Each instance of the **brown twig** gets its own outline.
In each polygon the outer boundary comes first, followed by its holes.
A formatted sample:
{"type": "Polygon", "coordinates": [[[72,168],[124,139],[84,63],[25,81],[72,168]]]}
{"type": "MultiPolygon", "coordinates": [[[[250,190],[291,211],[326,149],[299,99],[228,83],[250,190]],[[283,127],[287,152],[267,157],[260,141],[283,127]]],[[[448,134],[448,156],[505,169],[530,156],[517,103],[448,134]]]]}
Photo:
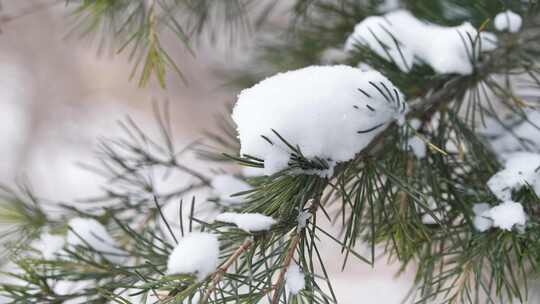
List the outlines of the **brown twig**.
{"type": "Polygon", "coordinates": [[[205,294],[200,303],[204,304],[207,303],[210,296],[215,290],[217,285],[230,266],[235,262],[240,255],[244,252],[253,244],[253,240],[251,238],[247,238],[242,244],[212,275],[212,280],[205,294]]]}
{"type": "Polygon", "coordinates": [[[300,241],[300,234],[296,233],[292,238],[286,255],[283,264],[283,268],[279,274],[278,281],[274,284],[275,290],[272,299],[272,304],[278,304],[279,300],[280,290],[284,282],[285,275],[289,267],[294,255],[296,248],[300,241]]]}
{"type": "MultiPolygon", "coordinates": [[[[399,204],[402,216],[406,217],[408,200],[408,195],[406,191],[402,190],[403,191],[400,191],[398,195],[399,197],[399,204]]],[[[409,156],[407,159],[406,166],[406,177],[409,178],[413,176],[415,163],[413,158],[409,156]]]]}

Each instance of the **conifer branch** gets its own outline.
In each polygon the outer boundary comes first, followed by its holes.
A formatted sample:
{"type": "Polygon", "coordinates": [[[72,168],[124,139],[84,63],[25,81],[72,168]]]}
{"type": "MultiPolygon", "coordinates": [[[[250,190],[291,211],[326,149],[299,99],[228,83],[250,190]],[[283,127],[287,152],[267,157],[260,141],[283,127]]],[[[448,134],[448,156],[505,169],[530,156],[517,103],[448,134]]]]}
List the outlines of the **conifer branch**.
{"type": "Polygon", "coordinates": [[[217,285],[229,268],[241,255],[244,252],[253,244],[253,240],[251,238],[247,238],[235,251],[222,265],[218,267],[217,271],[211,275],[211,281],[209,285],[206,289],[205,293],[201,301],[201,304],[206,304],[212,294],[215,290],[217,285]]]}
{"type": "MultiPolygon", "coordinates": [[[[17,231],[31,241],[45,231],[64,238],[66,231],[76,232],[66,221],[79,217],[96,219],[129,256],[129,263],[114,264],[99,257],[100,252],[87,246],[65,246],[59,258],[47,259],[33,247],[28,255],[17,253],[28,244],[15,244],[12,249],[22,273],[14,275],[25,284],[0,284],[0,292],[12,298],[12,303],[55,302],[71,299],[93,302],[113,301],[121,303],[135,301],[120,294],[126,290],[136,289],[131,295],[146,297],[152,291],[163,302],[184,301],[202,296],[202,302],[245,303],[259,303],[264,296],[273,304],[278,304],[293,282],[287,272],[296,261],[305,273],[303,290],[287,302],[328,303],[336,299],[317,241],[322,234],[339,244],[344,254],[344,270],[350,254],[373,266],[376,246],[380,244],[390,259],[397,258],[404,268],[413,261],[419,263],[415,281],[420,285],[419,304],[439,298],[456,303],[478,303],[481,296],[522,299],[521,290],[531,273],[537,273],[540,248],[538,244],[538,198],[529,185],[511,194],[513,199],[520,203],[527,215],[526,226],[511,230],[495,229],[478,231],[475,203],[484,202],[491,206],[500,203],[485,183],[501,166],[486,137],[473,130],[477,117],[486,114],[496,117],[491,101],[496,100],[517,119],[505,125],[509,132],[528,119],[524,112],[534,105],[534,98],[522,98],[509,79],[515,75],[527,74],[530,88],[540,89],[538,59],[538,8],[532,9],[521,33],[495,33],[501,41],[497,49],[475,55],[467,47],[467,55],[473,68],[471,74],[438,73],[428,64],[406,62],[405,53],[398,49],[408,71],[401,70],[386,48],[387,59],[363,45],[342,64],[357,65],[361,60],[386,76],[397,89],[371,82],[373,90],[352,88],[354,98],[367,98],[368,105],[354,107],[355,114],[365,112],[371,115],[381,113],[374,98],[382,94],[384,104],[401,103],[399,89],[409,101],[409,112],[395,120],[408,119],[409,128],[387,123],[367,124],[356,136],[368,136],[377,132],[352,159],[342,161],[315,153],[275,131],[262,136],[263,144],[282,147],[290,154],[282,172],[238,180],[251,189],[237,194],[246,200],[234,205],[222,204],[222,193],[212,187],[214,177],[185,165],[172,144],[170,126],[158,117],[164,143],[155,143],[130,121],[123,126],[129,138],[104,141],[99,148],[104,166],[100,173],[111,180],[104,195],[89,202],[116,202],[106,207],[79,208],[62,204],[62,218],[50,217],[31,198],[22,199],[10,193],[5,197],[3,221],[18,221],[17,231]],[[172,225],[164,206],[174,204],[194,189],[211,190],[211,197],[203,202],[218,212],[256,213],[277,222],[261,238],[251,239],[251,232],[196,218],[194,193],[189,217],[189,230],[212,235],[215,255],[203,258],[220,267],[204,271],[205,278],[194,279],[203,271],[180,270],[174,275],[168,275],[178,227],[183,236],[185,215],[181,203],[177,217],[180,225],[172,225]],[[160,186],[152,176],[155,169],[188,174],[194,181],[166,193],[157,193],[160,186]],[[51,281],[60,280],[90,283],[88,288],[65,295],[56,292],[51,281]],[[318,207],[331,223],[341,222],[343,234],[336,238],[316,223],[318,207]],[[422,157],[406,149],[413,135],[440,153],[428,150],[422,157]],[[372,251],[370,260],[352,250],[359,240],[369,241],[372,251]],[[412,118],[420,120],[419,131],[411,134],[412,118]],[[335,215],[327,213],[326,207],[339,207],[335,215]],[[328,293],[318,285],[323,280],[328,283],[328,293]],[[331,176],[311,174],[330,169],[331,176]],[[227,249],[220,264],[219,247],[227,249]],[[426,213],[436,222],[423,222],[426,213]],[[250,285],[249,293],[240,287],[250,285]],[[311,212],[311,219],[306,218],[306,211],[311,212]]],[[[110,23],[112,16],[126,17],[122,12],[134,13],[130,17],[115,20],[130,25],[118,31],[127,36],[144,61],[141,81],[157,73],[160,83],[164,82],[164,69],[171,64],[160,44],[161,30],[171,26],[184,44],[213,16],[213,2],[244,10],[243,0],[211,1],[111,0],[79,2],[81,16],[90,15],[90,31],[110,23]],[[179,6],[197,14],[200,21],[186,26],[175,23],[179,6]]],[[[321,63],[321,53],[329,47],[342,46],[342,40],[360,19],[381,13],[356,1],[316,1],[297,0],[296,10],[303,11],[295,41],[284,45],[271,45],[264,61],[286,70],[321,63]],[[309,8],[315,14],[304,14],[309,8]]],[[[468,21],[481,25],[479,31],[493,31],[484,17],[501,11],[500,3],[484,3],[474,6],[462,1],[465,10],[473,20],[464,20],[444,14],[443,0],[403,0],[409,10],[442,26],[468,21]]],[[[229,155],[237,155],[240,146],[233,126],[228,122],[223,129],[229,138],[212,137],[229,155]]],[[[260,169],[271,159],[256,154],[230,158],[260,169]]],[[[460,36],[464,43],[476,43],[480,39],[467,33],[460,36]]],[[[399,48],[398,37],[391,34],[393,44],[399,48]]],[[[372,31],[375,40],[381,45],[385,42],[372,31]]],[[[290,89],[288,83],[276,89],[290,89]]]]}

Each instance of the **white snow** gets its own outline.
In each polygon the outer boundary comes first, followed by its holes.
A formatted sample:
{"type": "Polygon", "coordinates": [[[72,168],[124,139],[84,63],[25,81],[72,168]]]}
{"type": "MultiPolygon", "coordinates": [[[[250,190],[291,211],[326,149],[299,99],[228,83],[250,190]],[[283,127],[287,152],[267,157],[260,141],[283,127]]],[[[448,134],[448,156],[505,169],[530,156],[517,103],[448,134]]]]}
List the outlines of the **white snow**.
{"type": "MultiPolygon", "coordinates": [[[[406,147],[407,151],[411,151],[419,160],[425,158],[427,151],[427,146],[425,141],[419,136],[413,134],[416,132],[411,132],[411,134],[407,140],[406,147]]],[[[418,119],[414,118],[409,120],[407,125],[413,130],[417,131],[423,123],[418,119]]]]}
{"type": "Polygon", "coordinates": [[[187,235],[179,240],[178,244],[169,256],[167,267],[167,274],[195,274],[198,280],[201,280],[214,271],[215,271],[218,265],[219,251],[219,243],[216,235],[208,233],[203,233],[195,232],[187,235]]]}
{"type": "Polygon", "coordinates": [[[66,242],[65,238],[61,236],[52,234],[48,232],[42,232],[40,237],[35,243],[34,248],[37,249],[44,259],[51,260],[55,258],[57,253],[60,251],[66,242]]]}
{"type": "Polygon", "coordinates": [[[247,191],[253,189],[250,185],[240,179],[228,174],[222,174],[216,176],[212,178],[211,185],[215,193],[219,196],[220,202],[226,205],[232,205],[241,203],[245,200],[243,196],[231,196],[241,192],[247,191]]]}
{"type": "Polygon", "coordinates": [[[94,250],[101,253],[106,259],[114,263],[121,264],[126,253],[118,248],[116,241],[112,238],[103,225],[94,219],[88,218],[72,218],[68,224],[71,229],[67,232],[67,244],[74,246],[79,246],[90,247],[94,250]]]}
{"type": "Polygon", "coordinates": [[[519,203],[511,201],[507,201],[497,206],[493,207],[488,211],[483,213],[493,221],[493,226],[502,229],[507,230],[511,230],[516,224],[518,228],[524,227],[527,219],[523,206],[519,203]]]}
{"type": "Polygon", "coordinates": [[[489,179],[487,183],[488,186],[494,195],[498,197],[502,201],[506,201],[511,199],[512,191],[520,188],[526,185],[530,185],[537,194],[540,195],[540,154],[525,152],[517,152],[506,155],[504,169],[498,172],[489,179]]]}
{"type": "Polygon", "coordinates": [[[258,213],[240,213],[226,212],[217,216],[216,219],[218,221],[235,224],[239,228],[248,232],[262,231],[269,230],[276,221],[271,217],[258,213]]]}
{"type": "Polygon", "coordinates": [[[514,33],[519,31],[521,27],[522,23],[522,18],[517,14],[510,10],[507,10],[496,15],[494,21],[495,28],[499,31],[508,31],[514,33]]]}
{"type": "Polygon", "coordinates": [[[496,206],[492,207],[488,204],[484,203],[474,205],[473,210],[475,214],[474,225],[477,230],[481,232],[487,231],[492,227],[496,227],[501,229],[510,231],[515,226],[519,229],[524,229],[527,220],[527,216],[521,204],[513,201],[506,201],[496,206]]]}
{"type": "Polygon", "coordinates": [[[427,150],[426,143],[418,136],[414,136],[410,138],[409,138],[407,142],[408,150],[409,148],[418,159],[422,159],[426,157],[427,150]]]}
{"type": "Polygon", "coordinates": [[[478,231],[483,232],[489,230],[493,225],[493,221],[485,215],[483,214],[489,211],[491,207],[489,204],[485,203],[478,203],[473,206],[473,211],[475,215],[473,222],[474,226],[478,231]]]}
{"type": "Polygon", "coordinates": [[[296,264],[290,264],[285,275],[285,279],[286,285],[285,285],[287,292],[292,294],[295,295],[301,290],[304,289],[305,285],[305,281],[303,272],[301,272],[300,267],[296,264]]]}
{"type": "Polygon", "coordinates": [[[86,289],[96,285],[93,280],[83,280],[79,281],[65,280],[50,280],[53,286],[53,290],[56,295],[61,296],[72,296],[75,294],[83,294],[76,297],[66,297],[67,299],[61,302],[64,304],[84,304],[89,302],[89,298],[83,295],[86,289]]]}
{"type": "Polygon", "coordinates": [[[472,62],[473,55],[478,56],[480,51],[488,51],[495,48],[497,39],[492,33],[484,32],[478,32],[468,21],[456,27],[446,27],[428,23],[418,19],[406,10],[397,10],[381,16],[370,16],[356,25],[353,32],[345,42],[345,51],[353,51],[356,45],[365,45],[387,60],[395,63],[401,71],[408,72],[415,63],[425,63],[432,67],[435,72],[441,74],[455,73],[464,75],[471,74],[473,70],[472,62]],[[479,35],[479,43],[475,47],[473,53],[473,47],[468,36],[473,40],[479,35]]]}
{"type": "Polygon", "coordinates": [[[331,175],[333,168],[337,162],[348,161],[361,151],[381,132],[393,121],[403,122],[407,106],[400,91],[394,87],[390,81],[376,71],[363,72],[355,67],[340,66],[314,66],[275,75],[240,93],[232,117],[236,124],[241,144],[241,154],[254,156],[264,160],[264,174],[270,175],[286,168],[290,157],[290,149],[272,132],[274,128],[287,142],[299,147],[305,157],[312,159],[316,157],[326,160],[330,169],[316,172],[301,172],[309,174],[331,175]],[[272,143],[267,142],[262,136],[268,138],[272,143]]]}
{"type": "Polygon", "coordinates": [[[312,216],[312,212],[300,211],[297,217],[297,224],[298,222],[297,230],[300,230],[306,227],[308,221],[312,216]]]}

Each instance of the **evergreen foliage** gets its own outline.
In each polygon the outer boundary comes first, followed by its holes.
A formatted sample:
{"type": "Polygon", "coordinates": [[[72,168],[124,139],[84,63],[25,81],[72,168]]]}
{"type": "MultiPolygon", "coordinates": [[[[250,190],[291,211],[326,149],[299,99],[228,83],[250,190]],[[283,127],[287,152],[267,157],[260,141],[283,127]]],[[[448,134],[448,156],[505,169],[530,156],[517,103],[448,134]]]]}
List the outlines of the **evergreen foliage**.
{"type": "MultiPolygon", "coordinates": [[[[456,26],[467,20],[480,30],[497,33],[498,48],[474,58],[472,75],[438,75],[427,65],[418,65],[406,73],[368,48],[359,45],[349,57],[337,61],[353,66],[362,61],[387,76],[405,95],[410,107],[407,120],[418,119],[420,127],[391,125],[352,160],[338,165],[330,177],[296,173],[300,170],[328,168],[323,158],[307,159],[298,145],[273,132],[290,150],[289,168],[270,176],[241,177],[254,188],[236,195],[245,197],[243,204],[229,205],[212,198],[212,203],[221,211],[256,212],[271,216],[279,222],[268,231],[247,232],[224,222],[206,222],[196,216],[200,204],[199,191],[211,191],[211,177],[183,162],[184,154],[195,150],[206,162],[227,162],[261,169],[265,160],[241,154],[233,124],[226,116],[219,120],[223,134],[208,134],[207,146],[176,147],[166,106],[155,105],[156,121],[162,138],[151,138],[130,118],[120,124],[126,136],[102,141],[98,152],[103,167],[92,169],[108,178],[104,197],[90,198],[84,207],[41,200],[26,187],[1,192],[0,219],[15,226],[4,238],[9,241],[9,258],[17,268],[8,274],[17,280],[0,284],[0,293],[15,303],[65,303],[76,298],[88,303],[165,303],[334,303],[338,301],[320,249],[326,242],[336,242],[342,249],[344,269],[351,263],[373,264],[381,256],[416,269],[414,287],[407,301],[423,303],[527,303],[530,281],[540,273],[540,226],[539,199],[529,186],[515,192],[513,198],[522,204],[529,218],[523,231],[494,229],[482,233],[475,229],[473,205],[483,201],[495,206],[498,201],[485,184],[502,166],[482,129],[490,119],[511,132],[514,125],[527,119],[526,110],[540,106],[537,99],[524,97],[510,78],[521,74],[523,86],[540,90],[539,42],[540,24],[537,1],[404,0],[399,3],[420,18],[442,25],[456,26]],[[124,264],[113,264],[91,246],[66,244],[54,259],[44,258],[31,244],[45,232],[62,236],[70,229],[66,223],[73,217],[94,218],[105,226],[127,256],[124,264]],[[179,237],[194,230],[217,233],[221,245],[219,268],[201,281],[191,274],[167,275],[167,259],[179,237]],[[523,17],[523,28],[516,33],[495,32],[492,21],[496,14],[509,8],[523,17]],[[285,272],[292,263],[297,263],[305,274],[305,288],[295,295],[286,293],[285,272]],[[187,175],[192,181],[162,193],[157,185],[175,173],[187,175]],[[425,158],[417,158],[407,147],[407,140],[416,134],[429,146],[425,158]],[[53,287],[61,281],[78,282],[84,287],[59,295],[53,287]],[[180,212],[173,222],[163,213],[165,204],[180,203],[180,212]],[[342,228],[337,236],[321,227],[326,221],[342,228]],[[359,243],[371,246],[368,254],[358,252],[359,243]],[[59,215],[48,215],[50,206],[63,210],[59,215]],[[306,225],[299,224],[299,216],[310,214],[306,225]],[[512,122],[500,115],[501,111],[511,114],[512,122]],[[180,236],[170,227],[180,227],[180,236]]],[[[189,50],[195,35],[224,22],[233,31],[261,25],[276,7],[274,1],[224,0],[69,0],[66,7],[73,8],[78,30],[121,45],[120,51],[131,47],[142,86],[154,75],[164,86],[166,69],[181,72],[159,41],[165,30],[173,31],[189,50]],[[257,19],[247,14],[254,9],[257,19]]],[[[241,71],[226,71],[232,84],[246,87],[280,71],[320,64],[322,54],[329,48],[340,47],[357,23],[370,15],[380,15],[381,0],[296,0],[290,8],[292,23],[282,30],[283,39],[260,41],[253,63],[241,71]]],[[[475,36],[463,43],[477,44],[475,36]]]]}

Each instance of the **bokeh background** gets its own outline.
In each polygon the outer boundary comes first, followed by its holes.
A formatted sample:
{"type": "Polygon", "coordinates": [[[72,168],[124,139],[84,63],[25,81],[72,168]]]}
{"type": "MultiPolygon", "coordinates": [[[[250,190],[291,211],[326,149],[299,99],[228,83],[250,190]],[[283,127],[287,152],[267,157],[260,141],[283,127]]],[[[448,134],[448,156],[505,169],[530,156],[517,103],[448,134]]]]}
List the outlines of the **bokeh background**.
{"type": "MultiPolygon", "coordinates": [[[[98,193],[102,179],[81,167],[81,163],[96,164],[95,149],[100,138],[121,133],[117,121],[129,115],[144,128],[155,129],[151,101],[169,101],[176,142],[187,144],[202,137],[203,130],[216,130],[215,116],[228,110],[226,104],[233,102],[238,92],[224,85],[225,80],[215,71],[246,62],[252,40],[262,33],[253,33],[242,38],[234,46],[227,43],[211,44],[204,38],[195,45],[196,56],[191,56],[175,38],[165,42],[170,52],[185,74],[188,83],[184,84],[174,73],[168,77],[166,91],[154,83],[142,88],[137,87],[136,81],[128,81],[133,65],[124,54],[117,55],[107,50],[98,51],[96,44],[69,34],[73,24],[67,17],[68,11],[62,3],[51,5],[54,1],[20,0],[2,0],[0,17],[0,184],[13,186],[17,183],[27,183],[42,198],[60,201],[72,201],[98,193]]],[[[341,256],[335,244],[329,242],[328,246],[323,246],[334,281],[334,288],[341,303],[400,303],[412,285],[412,275],[408,271],[396,278],[397,267],[381,258],[374,268],[352,260],[345,271],[341,271],[341,256]]],[[[277,13],[273,22],[283,22],[287,15],[277,13]]],[[[188,165],[197,166],[202,164],[194,163],[188,165]]]]}

